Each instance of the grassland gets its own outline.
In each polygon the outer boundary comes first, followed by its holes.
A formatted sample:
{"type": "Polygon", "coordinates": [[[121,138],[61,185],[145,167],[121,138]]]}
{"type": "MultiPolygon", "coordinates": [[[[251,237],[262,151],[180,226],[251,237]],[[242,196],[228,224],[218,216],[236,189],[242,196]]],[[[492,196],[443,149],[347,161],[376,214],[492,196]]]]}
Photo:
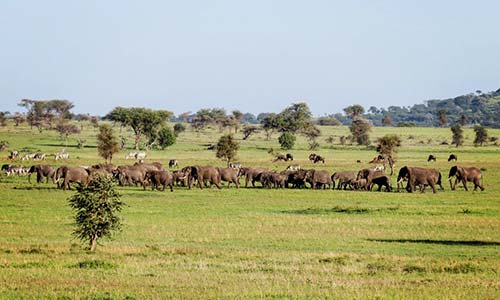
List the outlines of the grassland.
{"type": "MultiPolygon", "coordinates": [[[[449,129],[421,128],[374,128],[372,138],[389,133],[401,134],[404,142],[399,152],[397,165],[434,166],[446,174],[451,164],[445,160],[450,153],[457,153],[460,164],[484,168],[485,192],[451,191],[446,184],[444,192],[420,194],[335,191],[244,189],[176,189],[173,193],[144,191],[134,187],[119,188],[126,206],[123,212],[124,228],[113,240],[104,240],[95,253],[89,253],[72,235],[72,213],[66,200],[73,192],[56,190],[52,184],[28,184],[26,178],[1,177],[0,186],[0,299],[499,299],[500,295],[500,152],[499,146],[472,147],[473,131],[466,129],[466,145],[459,148],[439,144],[451,136],[449,129]],[[426,163],[426,157],[431,153],[437,156],[437,163],[426,163]]],[[[338,136],[349,134],[346,127],[323,127],[318,153],[326,157],[326,164],[315,167],[332,171],[361,169],[376,151],[365,147],[338,145],[338,136]],[[328,146],[324,139],[335,135],[337,143],[328,146]]],[[[220,134],[212,129],[199,133],[189,131],[181,135],[177,144],[166,150],[149,152],[149,159],[165,163],[172,158],[178,159],[181,165],[196,164],[225,165],[205,145],[214,142],[220,134]]],[[[66,144],[53,132],[10,126],[0,129],[0,140],[7,140],[12,148],[55,153],[66,144]]],[[[279,149],[275,138],[267,142],[262,134],[241,142],[239,159],[243,164],[281,170],[287,163],[272,163],[267,148],[279,149]]],[[[77,150],[73,136],[65,149],[72,155],[69,164],[87,165],[101,161],[95,148],[95,129],[86,123],[82,135],[87,141],[87,147],[77,150]]],[[[292,152],[299,164],[309,168],[307,142],[300,137],[297,146],[292,152]]],[[[115,164],[126,164],[123,152],[113,160],[115,164]]],[[[130,131],[122,129],[121,134],[132,140],[130,131]]],[[[489,130],[491,136],[500,136],[500,130],[489,130]]],[[[7,152],[0,153],[2,164],[6,162],[7,152]]],[[[50,157],[46,163],[55,163],[50,157]]]]}

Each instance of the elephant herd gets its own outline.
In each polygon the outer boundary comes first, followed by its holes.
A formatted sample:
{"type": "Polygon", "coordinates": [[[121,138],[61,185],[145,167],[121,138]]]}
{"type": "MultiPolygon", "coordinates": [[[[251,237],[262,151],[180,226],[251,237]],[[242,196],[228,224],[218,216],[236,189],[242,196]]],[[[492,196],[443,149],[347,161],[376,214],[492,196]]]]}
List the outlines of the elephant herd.
{"type": "MultiPolygon", "coordinates": [[[[256,183],[265,188],[295,188],[359,190],[371,191],[376,185],[378,191],[392,191],[391,178],[382,170],[375,168],[366,168],[356,172],[342,171],[331,173],[325,170],[295,168],[293,164],[281,172],[267,170],[263,168],[244,167],[239,163],[230,163],[228,167],[204,166],[187,166],[179,170],[171,171],[166,170],[160,162],[149,163],[137,162],[132,165],[116,166],[112,164],[99,164],[91,166],[63,166],[56,168],[49,165],[34,165],[30,167],[20,167],[3,164],[2,169],[9,177],[13,174],[21,176],[28,175],[28,181],[31,182],[31,175],[36,173],[37,183],[52,180],[62,190],[71,189],[72,184],[86,185],[97,175],[114,177],[121,186],[129,185],[142,186],[144,190],[148,185],[153,189],[164,191],[168,187],[172,192],[175,186],[183,186],[191,189],[194,185],[201,189],[212,186],[221,189],[224,181],[229,186],[240,187],[240,179],[244,179],[244,187],[256,187],[256,183]]],[[[405,166],[399,170],[397,181],[397,191],[399,192],[406,181],[405,189],[409,192],[413,192],[418,189],[423,193],[427,186],[436,194],[438,186],[443,189],[441,173],[437,169],[405,166]]],[[[456,165],[450,168],[448,178],[452,190],[456,189],[457,184],[462,183],[464,189],[468,190],[467,183],[472,181],[475,190],[479,189],[483,190],[481,170],[475,167],[464,167],[456,165]]],[[[177,160],[170,160],[169,167],[177,166],[177,160]]]]}

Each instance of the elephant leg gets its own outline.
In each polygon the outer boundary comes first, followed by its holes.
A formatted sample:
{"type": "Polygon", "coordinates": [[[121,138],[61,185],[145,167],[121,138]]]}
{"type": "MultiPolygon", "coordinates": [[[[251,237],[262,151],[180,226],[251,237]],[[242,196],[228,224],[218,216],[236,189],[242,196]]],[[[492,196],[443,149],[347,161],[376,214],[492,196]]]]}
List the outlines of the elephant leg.
{"type": "Polygon", "coordinates": [[[467,184],[467,179],[465,178],[461,180],[463,181],[462,182],[465,190],[468,191],[467,184]]]}
{"type": "Polygon", "coordinates": [[[477,189],[478,186],[481,190],[482,191],[484,191],[484,187],[481,185],[480,180],[480,179],[475,178],[473,182],[475,186],[474,191],[477,189]]]}
{"type": "Polygon", "coordinates": [[[437,192],[434,182],[433,183],[432,181],[430,185],[432,189],[434,194],[437,193],[437,192]]]}

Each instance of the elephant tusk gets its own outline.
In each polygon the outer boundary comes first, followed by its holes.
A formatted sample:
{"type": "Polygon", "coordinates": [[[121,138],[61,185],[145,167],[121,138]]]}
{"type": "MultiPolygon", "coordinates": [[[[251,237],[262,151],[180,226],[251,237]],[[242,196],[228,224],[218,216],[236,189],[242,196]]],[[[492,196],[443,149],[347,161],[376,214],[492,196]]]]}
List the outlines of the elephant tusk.
{"type": "Polygon", "coordinates": [[[449,176],[448,181],[451,181],[452,179],[452,177],[450,177],[449,176]]]}

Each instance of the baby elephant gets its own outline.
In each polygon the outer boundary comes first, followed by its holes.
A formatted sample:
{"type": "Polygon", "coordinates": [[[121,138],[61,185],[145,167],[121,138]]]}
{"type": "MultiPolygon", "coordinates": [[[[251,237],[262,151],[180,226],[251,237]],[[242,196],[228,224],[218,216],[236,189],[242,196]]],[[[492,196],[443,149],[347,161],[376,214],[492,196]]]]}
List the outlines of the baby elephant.
{"type": "Polygon", "coordinates": [[[373,186],[373,185],[377,184],[378,186],[378,191],[380,192],[383,186],[385,186],[385,190],[386,192],[390,192],[392,189],[391,185],[390,184],[390,179],[388,176],[384,175],[372,179],[372,184],[369,189],[372,190],[373,186]]]}
{"type": "MultiPolygon", "coordinates": [[[[151,170],[146,172],[146,176],[145,177],[146,181],[150,181],[151,183],[152,190],[156,189],[159,190],[161,189],[157,188],[161,185],[162,187],[161,191],[165,191],[165,187],[168,185],[170,187],[170,191],[173,192],[173,176],[167,171],[161,171],[151,170]]],[[[145,191],[146,185],[147,184],[143,184],[144,189],[145,191]]]]}

